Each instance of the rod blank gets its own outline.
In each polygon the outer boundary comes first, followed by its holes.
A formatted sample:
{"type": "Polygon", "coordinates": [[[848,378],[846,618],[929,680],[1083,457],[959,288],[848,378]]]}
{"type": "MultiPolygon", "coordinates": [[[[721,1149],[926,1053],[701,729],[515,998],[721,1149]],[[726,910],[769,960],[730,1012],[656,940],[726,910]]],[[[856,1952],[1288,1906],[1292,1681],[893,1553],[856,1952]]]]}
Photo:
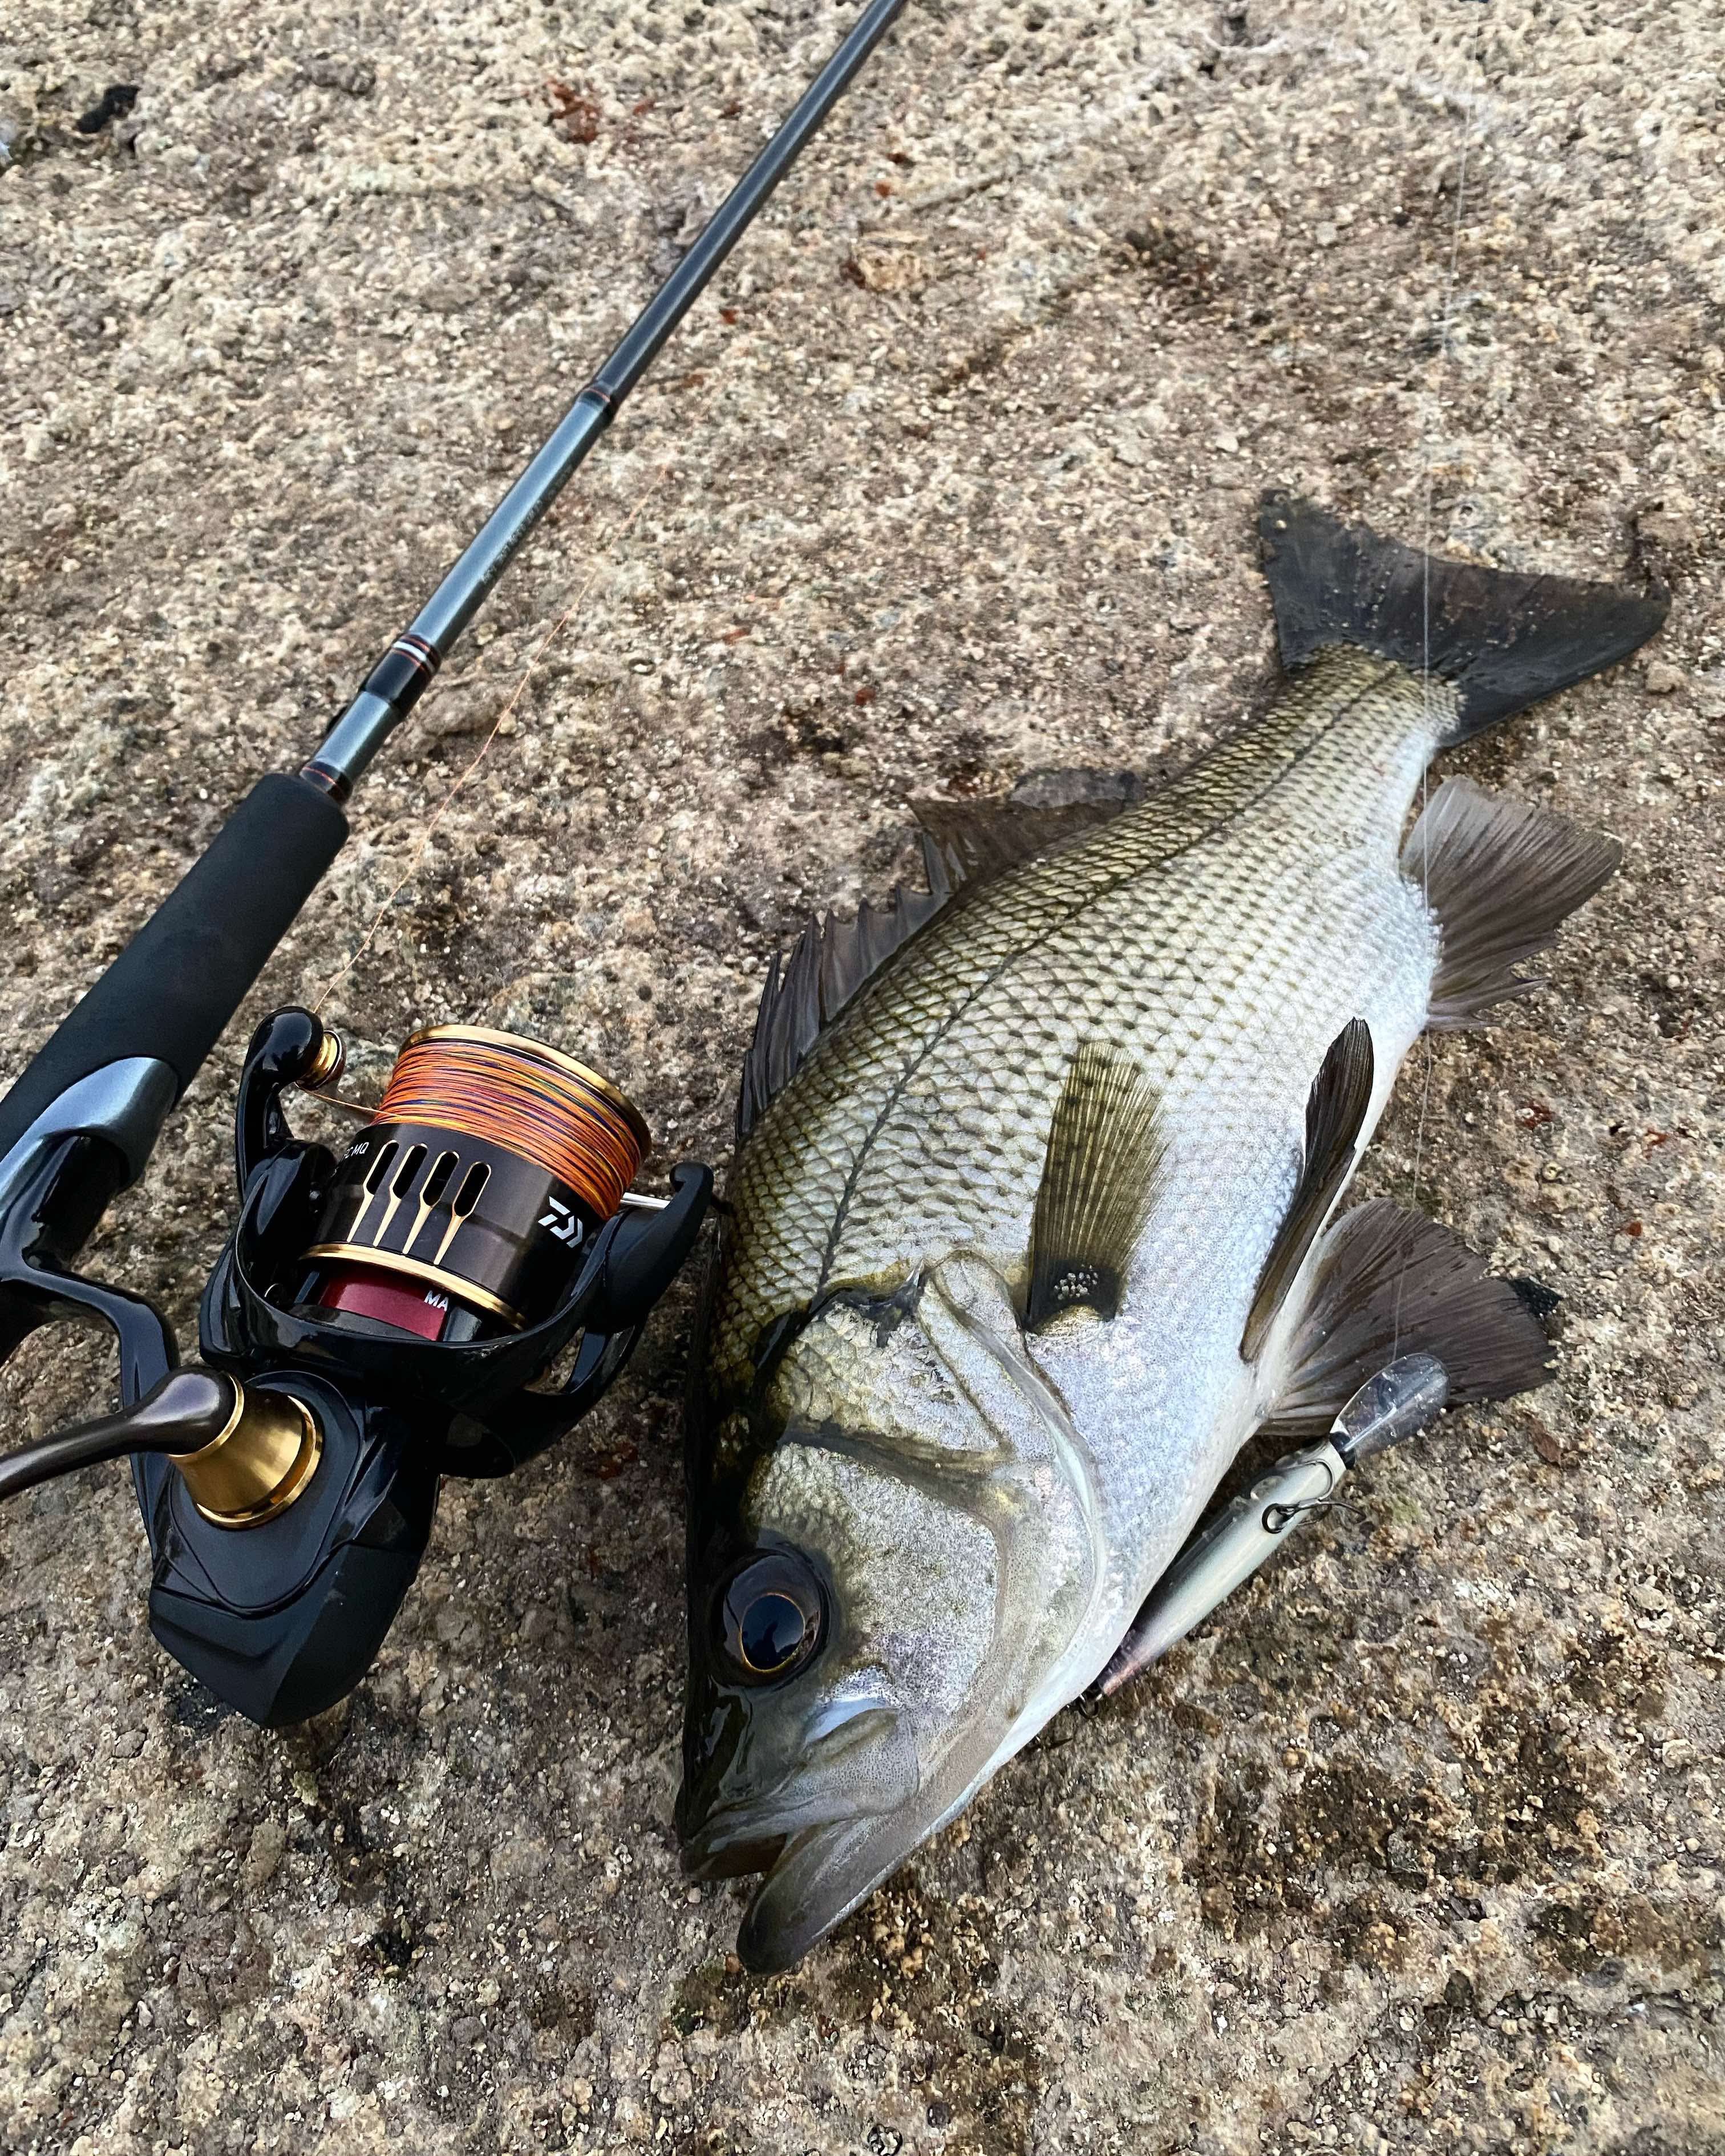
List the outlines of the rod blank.
{"type": "Polygon", "coordinates": [[[322,742],[305,774],[343,799],[435,675],[438,668],[527,537],[587,456],[617,411],[905,5],[906,0],[872,0],[829,62],[601,367],[403,634],[396,639],[322,742]]]}

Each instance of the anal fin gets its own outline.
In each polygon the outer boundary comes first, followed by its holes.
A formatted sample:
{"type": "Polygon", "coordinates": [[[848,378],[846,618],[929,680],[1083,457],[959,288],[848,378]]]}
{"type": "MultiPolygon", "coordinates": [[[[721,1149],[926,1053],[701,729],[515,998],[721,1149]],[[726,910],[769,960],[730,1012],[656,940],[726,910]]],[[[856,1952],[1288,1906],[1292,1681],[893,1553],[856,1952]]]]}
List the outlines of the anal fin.
{"type": "Polygon", "coordinates": [[[1248,1363],[1256,1358],[1276,1316],[1349,1174],[1373,1091],[1374,1061],[1371,1031],[1364,1020],[1355,1017],[1332,1041],[1311,1088],[1307,1107],[1304,1157],[1301,1173],[1286,1213],[1263,1263],[1240,1342],[1240,1357],[1248,1363]]]}
{"type": "Polygon", "coordinates": [[[1508,1397],[1547,1382],[1550,1353],[1544,1331],[1518,1283],[1490,1274],[1478,1255],[1441,1224],[1378,1199],[1346,1214],[1323,1238],[1307,1312],[1291,1347],[1291,1371],[1265,1426],[1284,1435],[1322,1433],[1358,1388],[1397,1356],[1420,1353],[1435,1356],[1445,1367],[1451,1404],[1508,1397]]]}
{"type": "Polygon", "coordinates": [[[1155,1195],[1165,1151],[1157,1122],[1157,1098],[1135,1061],[1096,1044],[1086,1042],[1077,1050],[1056,1105],[1033,1219],[1024,1326],[1033,1331],[1069,1309],[1086,1306],[1106,1319],[1116,1315],[1128,1264],[1155,1195]]]}
{"type": "Polygon", "coordinates": [[[1437,1029],[1465,1026],[1496,1002],[1532,993],[1543,983],[1517,974],[1517,963],[1552,947],[1558,925],[1599,888],[1620,865],[1621,850],[1614,841],[1587,830],[1553,812],[1508,797],[1489,794],[1464,778],[1446,781],[1431,798],[1404,845],[1400,865],[1403,875],[1422,889],[1440,925],[1441,943],[1428,1023],[1437,1029]]]}

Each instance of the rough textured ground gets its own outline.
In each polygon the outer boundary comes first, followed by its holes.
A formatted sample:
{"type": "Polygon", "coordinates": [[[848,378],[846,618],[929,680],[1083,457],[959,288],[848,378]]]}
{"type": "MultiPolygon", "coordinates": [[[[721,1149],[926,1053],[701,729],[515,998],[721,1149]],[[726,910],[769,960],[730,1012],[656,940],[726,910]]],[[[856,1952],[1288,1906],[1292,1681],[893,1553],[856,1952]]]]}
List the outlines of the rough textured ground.
{"type": "MultiPolygon", "coordinates": [[[[372,1679],[344,1712],[289,1738],[225,1717],[162,1657],[144,1625],[143,1543],[116,1471],[18,1505],[0,1525],[0,2143],[10,2150],[1547,2150],[1690,2156],[1724,2147],[1722,1470],[1717,1418],[1725,162],[1717,0],[919,0],[357,804],[355,839],[91,1263],[161,1297],[187,1331],[230,1199],[224,1122],[249,1019],[315,992],[408,860],[429,805],[517,681],[527,653],[591,572],[593,586],[336,1008],[369,1034],[436,1016],[528,1023],[617,1074],[644,1101],[668,1154],[726,1146],[734,1074],[768,952],[810,906],[880,895],[909,859],[906,800],[978,792],[1063,762],[1144,767],[1202,742],[1261,695],[1273,666],[1248,522],[1257,488],[1289,480],[1413,537],[1512,564],[1603,573],[1638,547],[1673,594],[1669,630],[1642,660],[1483,740],[1455,761],[1619,834],[1623,873],[1560,949],[1553,992],[1417,1060],[1364,1178],[1461,1227],[1500,1268],[1538,1272],[1564,1297],[1558,1382],[1378,1466],[1352,1506],[1136,1691],[1091,1717],[1070,1713],[796,1976],[747,1980],[726,1958],[738,1907],[729,1890],[691,1890],[668,1834],[682,1669],[677,1404],[690,1295],[657,1319],[627,1383],[558,1455],[509,1486],[448,1489],[431,1558],[372,1679]]],[[[712,5],[15,0],[0,33],[0,650],[4,650],[4,1060],[13,1069],[191,858],[255,774],[295,762],[834,39],[839,10],[741,0],[712,5]],[[95,132],[75,124],[114,83],[136,102],[95,132]]],[[[94,1348],[33,1342],[4,1381],[12,1433],[33,1433],[106,1397],[94,1348]]]]}

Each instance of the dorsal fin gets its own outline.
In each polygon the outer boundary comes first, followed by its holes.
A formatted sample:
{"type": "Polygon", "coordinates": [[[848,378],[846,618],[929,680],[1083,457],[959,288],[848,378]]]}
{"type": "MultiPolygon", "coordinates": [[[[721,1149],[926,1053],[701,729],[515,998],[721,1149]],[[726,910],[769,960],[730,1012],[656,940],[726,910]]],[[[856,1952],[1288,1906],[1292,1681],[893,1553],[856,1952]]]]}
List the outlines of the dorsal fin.
{"type": "Polygon", "coordinates": [[[1125,801],[1075,801],[1056,805],[1020,806],[1009,799],[974,803],[931,799],[911,803],[913,815],[942,853],[957,882],[973,886],[1061,844],[1122,812],[1125,801]]]}
{"type": "Polygon", "coordinates": [[[743,1062],[737,1111],[737,1137],[740,1143],[809,1055],[819,1037],[870,978],[944,905],[957,885],[940,850],[925,834],[922,847],[928,888],[920,893],[901,885],[881,909],[865,901],[852,921],[841,921],[834,913],[812,916],[788,953],[775,953],[762,995],[752,1040],[743,1062]]]}
{"type": "Polygon", "coordinates": [[[1117,774],[1070,773],[1073,791],[1087,792],[1084,782],[1095,778],[1097,797],[1017,806],[1010,798],[976,804],[929,800],[911,804],[918,824],[927,889],[920,892],[901,886],[880,909],[865,902],[853,920],[812,916],[788,955],[776,954],[766,983],[742,1074],[737,1113],[737,1138],[741,1142],[809,1055],[822,1033],[862,988],[962,887],[974,888],[1024,861],[1055,848],[1129,807],[1137,792],[1117,774]]]}

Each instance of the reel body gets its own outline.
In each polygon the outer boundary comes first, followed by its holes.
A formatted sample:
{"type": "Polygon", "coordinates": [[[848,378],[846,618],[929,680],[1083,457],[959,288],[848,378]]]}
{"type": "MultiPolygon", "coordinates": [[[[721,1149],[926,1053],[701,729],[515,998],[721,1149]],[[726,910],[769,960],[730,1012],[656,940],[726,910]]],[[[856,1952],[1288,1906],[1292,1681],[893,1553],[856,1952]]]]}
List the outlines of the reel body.
{"type": "MultiPolygon", "coordinates": [[[[311,1014],[290,1008],[266,1020],[254,1037],[241,1080],[235,1126],[240,1214],[201,1299],[198,1344],[204,1365],[231,1383],[234,1405],[219,1438],[176,1454],[159,1435],[131,1455],[134,1483],[152,1555],[149,1621],[159,1643],[227,1702],[259,1723],[282,1726],[326,1709],[361,1680],[412,1583],[428,1544],[441,1476],[501,1477],[557,1441],[604,1394],[692,1245],[712,1193],[711,1170],[691,1161],[673,1168],[668,1199],[624,1202],[648,1137],[634,1108],[594,1073],[532,1043],[470,1029],[444,1028],[408,1043],[377,1114],[343,1154],[294,1137],[283,1104],[288,1089],[333,1077],[340,1045],[311,1014]],[[212,1497],[218,1445],[253,1467],[270,1444],[288,1461],[244,1509],[212,1497]],[[408,1115],[391,1104],[403,1073],[413,1081],[408,1115]],[[296,1453],[283,1433],[308,1433],[296,1453]]],[[[177,1378],[172,1336],[155,1311],[126,1297],[125,1401],[139,1428],[177,1378]]]]}
{"type": "Polygon", "coordinates": [[[154,1562],[149,1597],[150,1626],[159,1644],[230,1706],[260,1724],[284,1727],[325,1710],[353,1688],[370,1666],[417,1573],[434,1525],[439,1476],[419,1459],[410,1418],[305,1371],[283,1367],[250,1376],[246,1389],[289,1397],[307,1408],[320,1425],[322,1455],[302,1497],[254,1526],[239,1531],[207,1518],[172,1460],[158,1452],[133,1455],[133,1478],[154,1562]]]}

